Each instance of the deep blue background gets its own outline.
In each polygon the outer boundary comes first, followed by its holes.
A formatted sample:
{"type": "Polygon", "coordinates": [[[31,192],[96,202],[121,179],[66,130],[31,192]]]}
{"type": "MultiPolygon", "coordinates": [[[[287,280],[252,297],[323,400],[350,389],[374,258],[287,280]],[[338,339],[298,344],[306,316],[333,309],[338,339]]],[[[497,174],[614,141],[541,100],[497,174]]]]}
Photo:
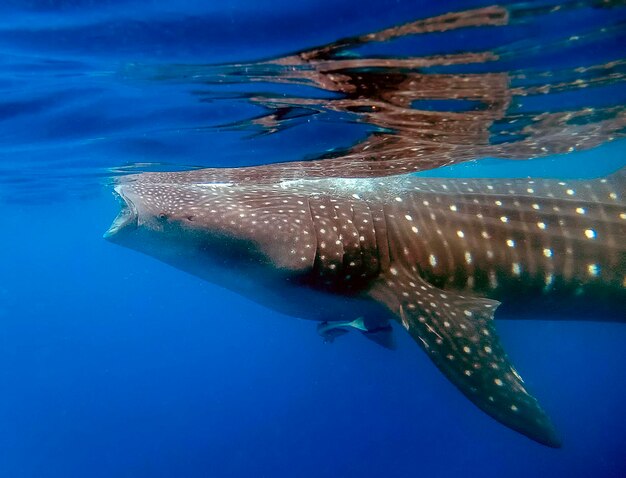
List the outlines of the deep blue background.
{"type": "MultiPolygon", "coordinates": [[[[391,353],[352,333],[329,346],[316,335],[315,324],[278,315],[237,296],[101,239],[118,208],[105,182],[112,170],[129,163],[206,164],[271,160],[322,150],[343,140],[335,128],[316,125],[308,143],[294,133],[249,142],[232,132],[190,132],[186,127],[239,119],[255,109],[246,104],[197,104],[185,86],[169,88],[168,94],[140,82],[120,81],[118,71],[126,62],[209,62],[243,60],[279,54],[480,2],[371,2],[333,1],[275,2],[261,7],[248,0],[227,4],[179,0],[167,8],[160,2],[3,2],[0,8],[0,89],[4,95],[0,103],[0,455],[0,477],[352,477],[478,476],[487,477],[567,476],[620,477],[626,471],[626,347],[626,327],[622,324],[543,321],[500,321],[497,327],[512,359],[561,432],[565,445],[560,451],[542,447],[494,422],[461,396],[408,337],[398,333],[399,349],[391,353]]],[[[590,151],[526,162],[484,161],[435,174],[587,177],[606,174],[625,164],[623,141],[590,151]]]]}

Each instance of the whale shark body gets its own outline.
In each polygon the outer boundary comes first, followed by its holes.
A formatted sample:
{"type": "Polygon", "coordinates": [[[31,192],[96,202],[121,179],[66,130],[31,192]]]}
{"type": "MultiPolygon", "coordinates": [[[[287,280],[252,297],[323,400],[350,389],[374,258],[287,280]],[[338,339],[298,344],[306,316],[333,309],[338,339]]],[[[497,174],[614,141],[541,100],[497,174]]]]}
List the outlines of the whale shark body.
{"type": "Polygon", "coordinates": [[[494,325],[494,314],[501,302],[512,311],[533,307],[568,314],[586,310],[602,321],[606,317],[626,318],[626,203],[623,198],[626,182],[626,168],[607,178],[581,181],[538,179],[431,179],[410,175],[379,178],[264,180],[249,175],[244,181],[220,181],[202,170],[173,173],[147,173],[119,178],[115,188],[123,203],[122,211],[105,235],[111,241],[144,252],[174,266],[235,291],[291,316],[319,321],[321,330],[332,338],[351,328],[367,333],[388,332],[390,321],[401,325],[456,387],[481,409],[500,422],[547,446],[561,446],[556,430],[504,352],[494,325]]]}

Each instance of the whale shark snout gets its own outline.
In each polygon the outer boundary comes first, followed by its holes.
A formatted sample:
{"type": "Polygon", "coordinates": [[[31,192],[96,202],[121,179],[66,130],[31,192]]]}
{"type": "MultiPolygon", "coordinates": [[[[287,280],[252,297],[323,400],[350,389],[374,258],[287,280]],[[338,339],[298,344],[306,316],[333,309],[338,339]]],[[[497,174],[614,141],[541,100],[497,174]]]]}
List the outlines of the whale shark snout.
{"type": "Polygon", "coordinates": [[[138,225],[138,215],[137,208],[132,199],[132,196],[125,190],[123,185],[117,185],[114,189],[116,195],[120,203],[120,211],[107,231],[103,235],[104,238],[113,241],[126,232],[136,229],[138,225]]]}

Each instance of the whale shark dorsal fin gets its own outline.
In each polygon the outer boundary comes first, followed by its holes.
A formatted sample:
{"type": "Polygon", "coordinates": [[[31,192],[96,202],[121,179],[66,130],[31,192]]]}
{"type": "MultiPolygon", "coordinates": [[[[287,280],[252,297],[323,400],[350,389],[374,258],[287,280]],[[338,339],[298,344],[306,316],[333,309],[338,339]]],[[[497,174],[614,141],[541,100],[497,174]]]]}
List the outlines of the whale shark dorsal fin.
{"type": "Polygon", "coordinates": [[[499,303],[492,300],[461,295],[436,288],[421,278],[419,273],[393,266],[370,288],[370,296],[383,304],[394,313],[397,319],[451,382],[482,410],[505,425],[545,445],[559,447],[560,443],[553,426],[535,398],[527,392],[522,380],[508,359],[501,345],[493,324],[493,315],[499,303]]]}

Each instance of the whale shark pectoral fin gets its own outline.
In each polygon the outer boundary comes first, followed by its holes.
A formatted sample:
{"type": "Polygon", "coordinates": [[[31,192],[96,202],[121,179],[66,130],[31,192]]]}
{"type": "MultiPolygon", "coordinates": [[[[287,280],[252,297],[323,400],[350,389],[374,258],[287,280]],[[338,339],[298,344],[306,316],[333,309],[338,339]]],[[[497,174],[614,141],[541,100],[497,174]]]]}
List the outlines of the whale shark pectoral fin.
{"type": "Polygon", "coordinates": [[[560,441],[551,422],[534,397],[528,393],[520,376],[509,361],[495,332],[493,316],[499,302],[487,299],[465,296],[438,289],[424,280],[416,273],[393,267],[390,273],[380,278],[370,290],[371,297],[382,303],[394,313],[397,319],[452,383],[482,410],[503,424],[543,444],[553,447],[560,447],[560,441]]]}

